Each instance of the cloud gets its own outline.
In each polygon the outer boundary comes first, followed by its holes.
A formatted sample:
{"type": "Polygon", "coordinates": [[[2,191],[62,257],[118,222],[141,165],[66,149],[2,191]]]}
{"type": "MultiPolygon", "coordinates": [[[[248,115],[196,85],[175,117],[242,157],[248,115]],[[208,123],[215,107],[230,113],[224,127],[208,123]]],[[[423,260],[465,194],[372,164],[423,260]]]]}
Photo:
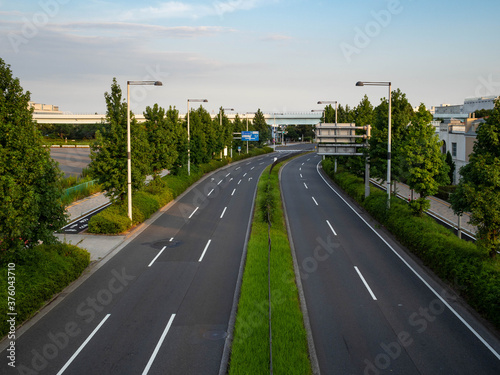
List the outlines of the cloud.
{"type": "Polygon", "coordinates": [[[152,37],[161,38],[159,37],[178,38],[191,38],[212,36],[223,33],[233,32],[236,30],[228,28],[215,26],[181,26],[169,27],[157,25],[151,25],[135,23],[121,22],[71,22],[73,23],[53,24],[48,27],[53,30],[64,33],[89,33],[94,32],[101,34],[103,31],[114,32],[122,36],[127,35],[132,37],[141,34],[148,34],[152,37]]]}
{"type": "Polygon", "coordinates": [[[272,35],[268,35],[261,38],[262,41],[285,41],[293,39],[291,36],[284,35],[280,34],[270,34],[272,35]]]}
{"type": "Polygon", "coordinates": [[[208,5],[199,3],[192,4],[184,2],[175,1],[171,1],[160,3],[157,7],[150,6],[142,8],[129,10],[118,16],[118,19],[123,21],[128,20],[161,19],[183,18],[196,19],[212,16],[222,16],[227,13],[250,10],[255,8],[263,4],[267,4],[271,1],[255,0],[229,0],[227,1],[215,1],[208,5]]]}

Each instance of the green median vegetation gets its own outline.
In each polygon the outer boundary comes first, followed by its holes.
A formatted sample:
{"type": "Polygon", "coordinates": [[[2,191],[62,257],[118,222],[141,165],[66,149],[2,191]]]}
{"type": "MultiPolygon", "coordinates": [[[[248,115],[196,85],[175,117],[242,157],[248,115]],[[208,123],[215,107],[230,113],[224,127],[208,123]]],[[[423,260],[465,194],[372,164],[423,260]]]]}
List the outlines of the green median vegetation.
{"type": "Polygon", "coordinates": [[[375,188],[371,188],[370,196],[365,200],[364,195],[364,180],[340,169],[334,174],[334,162],[330,159],[325,159],[323,163],[323,169],[337,184],[360,203],[378,221],[382,224],[405,246],[422,260],[433,272],[457,291],[467,302],[473,308],[500,329],[500,263],[496,260],[489,257],[485,251],[479,248],[476,244],[459,239],[452,231],[443,227],[429,217],[420,217],[413,215],[408,203],[392,197],[389,212],[386,208],[387,194],[375,188]]]}
{"type": "MultiPolygon", "coordinates": [[[[202,178],[205,174],[220,168],[228,164],[231,159],[223,159],[221,160],[213,160],[199,166],[192,165],[190,174],[189,176],[185,167],[178,170],[177,174],[164,176],[153,180],[141,190],[133,193],[132,206],[132,222],[130,222],[127,212],[127,201],[116,201],[109,207],[98,214],[93,216],[89,222],[88,232],[99,234],[118,234],[126,231],[132,226],[143,222],[156,212],[185,191],[190,186],[197,181],[202,178]]],[[[250,157],[264,154],[274,151],[268,147],[253,150],[245,157],[250,157]]]]}
{"type": "Polygon", "coordinates": [[[262,174],[259,183],[250,239],[248,245],[246,262],[236,320],[235,331],[230,362],[229,374],[260,374],[269,373],[270,355],[269,339],[268,298],[268,229],[267,214],[270,213],[271,223],[270,237],[271,241],[270,275],[271,285],[273,371],[278,374],[308,374],[312,373],[308,353],[307,338],[296,285],[292,257],[281,202],[279,183],[279,174],[280,162],[269,175],[269,166],[262,174]]]}
{"type": "MultiPolygon", "coordinates": [[[[0,313],[3,317],[7,317],[8,312],[16,312],[15,320],[17,326],[31,317],[48,301],[56,294],[63,290],[66,286],[78,278],[89,264],[90,256],[87,251],[72,245],[58,243],[60,244],[40,245],[26,251],[22,260],[13,261],[1,260],[0,287],[0,313]],[[15,304],[8,305],[7,301],[15,301],[15,304]],[[11,306],[14,310],[8,310],[11,306]]],[[[6,318],[0,321],[0,336],[6,335],[11,327],[6,318]]]]}

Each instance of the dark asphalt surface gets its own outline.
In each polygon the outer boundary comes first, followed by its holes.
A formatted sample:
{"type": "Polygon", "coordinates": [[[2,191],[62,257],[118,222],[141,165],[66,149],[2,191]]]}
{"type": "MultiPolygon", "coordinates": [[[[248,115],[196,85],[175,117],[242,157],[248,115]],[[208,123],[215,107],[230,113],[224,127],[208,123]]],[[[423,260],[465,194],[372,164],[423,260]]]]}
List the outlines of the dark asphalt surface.
{"type": "MultiPolygon", "coordinates": [[[[321,158],[316,153],[293,159],[282,171],[282,188],[305,295],[318,361],[322,374],[500,374],[500,360],[457,318],[446,304],[458,310],[462,307],[453,295],[445,291],[417,266],[393,240],[383,233],[384,241],[373,232],[321,178],[316,167],[321,158]],[[432,286],[442,299],[432,292],[389,247],[388,244],[421,274],[426,283],[432,286]]],[[[466,312],[461,311],[470,325],[496,349],[497,357],[500,344],[484,327],[466,312]]],[[[364,219],[370,220],[367,214],[356,208],[364,219]]]]}
{"type": "MultiPolygon", "coordinates": [[[[279,154],[275,153],[234,164],[205,179],[174,204],[152,224],[113,257],[103,264],[80,285],[22,335],[16,342],[16,369],[8,368],[6,359],[0,365],[0,373],[8,374],[217,374],[219,370],[249,221],[257,182],[262,171],[279,154]]],[[[3,350],[2,359],[7,356],[3,350]]]]}
{"type": "Polygon", "coordinates": [[[83,169],[87,167],[90,162],[90,148],[51,148],[50,153],[52,158],[59,163],[59,167],[64,173],[65,177],[74,176],[79,177],[83,169]]]}

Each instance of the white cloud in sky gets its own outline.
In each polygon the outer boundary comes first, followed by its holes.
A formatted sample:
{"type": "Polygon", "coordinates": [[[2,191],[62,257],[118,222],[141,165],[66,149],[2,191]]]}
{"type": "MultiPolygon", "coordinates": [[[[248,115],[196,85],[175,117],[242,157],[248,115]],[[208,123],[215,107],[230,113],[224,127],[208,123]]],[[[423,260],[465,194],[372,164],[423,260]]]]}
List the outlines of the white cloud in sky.
{"type": "Polygon", "coordinates": [[[215,1],[209,4],[196,3],[192,4],[184,2],[174,1],[163,2],[156,6],[149,6],[141,8],[128,10],[117,17],[122,20],[165,19],[178,18],[184,18],[197,19],[209,16],[223,16],[224,14],[242,10],[251,10],[262,4],[270,3],[260,0],[230,0],[228,1],[215,1]]]}
{"type": "Polygon", "coordinates": [[[294,39],[290,36],[281,34],[270,34],[272,35],[267,35],[261,38],[262,41],[286,41],[294,39]]]}

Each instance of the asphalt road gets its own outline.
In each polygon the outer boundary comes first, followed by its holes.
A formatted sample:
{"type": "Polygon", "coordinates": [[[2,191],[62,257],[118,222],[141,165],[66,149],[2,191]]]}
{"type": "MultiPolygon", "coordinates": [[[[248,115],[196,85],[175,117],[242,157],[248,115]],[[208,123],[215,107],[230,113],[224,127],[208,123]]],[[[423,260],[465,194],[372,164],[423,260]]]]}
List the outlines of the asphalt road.
{"type": "Polygon", "coordinates": [[[60,296],[60,302],[16,340],[16,369],[7,367],[6,352],[2,352],[1,374],[218,374],[221,364],[241,261],[247,234],[257,182],[262,170],[273,161],[276,154],[270,154],[232,165],[205,179],[175,203],[152,224],[113,257],[105,262],[71,293],[60,296]]]}
{"type": "Polygon", "coordinates": [[[59,163],[59,167],[64,173],[65,177],[74,176],[78,177],[81,173],[83,169],[87,167],[90,162],[90,148],[51,148],[50,153],[52,158],[59,163]]]}
{"type": "Polygon", "coordinates": [[[418,266],[388,235],[379,230],[370,228],[365,221],[372,222],[367,214],[354,206],[354,210],[347,205],[353,203],[340,192],[338,196],[323,179],[316,168],[321,158],[314,153],[291,160],[282,171],[281,185],[298,262],[321,374],[477,374],[500,374],[499,343],[484,326],[464,310],[454,295],[444,289],[418,266]]]}

